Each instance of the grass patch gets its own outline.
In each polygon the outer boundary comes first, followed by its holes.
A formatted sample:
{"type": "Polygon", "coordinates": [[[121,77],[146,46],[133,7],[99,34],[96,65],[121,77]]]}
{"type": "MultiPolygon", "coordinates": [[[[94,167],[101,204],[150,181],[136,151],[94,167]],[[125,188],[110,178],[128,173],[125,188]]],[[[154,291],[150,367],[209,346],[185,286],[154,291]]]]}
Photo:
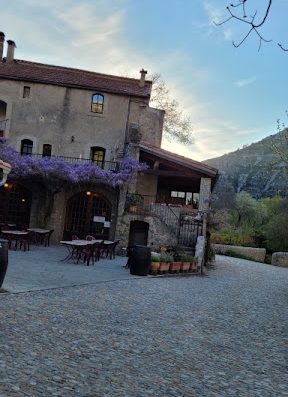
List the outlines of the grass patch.
{"type": "Polygon", "coordinates": [[[225,253],[221,253],[221,255],[232,257],[233,257],[246,260],[252,261],[260,263],[264,263],[262,262],[260,262],[256,260],[256,259],[249,256],[244,255],[231,250],[226,251],[225,253]]]}

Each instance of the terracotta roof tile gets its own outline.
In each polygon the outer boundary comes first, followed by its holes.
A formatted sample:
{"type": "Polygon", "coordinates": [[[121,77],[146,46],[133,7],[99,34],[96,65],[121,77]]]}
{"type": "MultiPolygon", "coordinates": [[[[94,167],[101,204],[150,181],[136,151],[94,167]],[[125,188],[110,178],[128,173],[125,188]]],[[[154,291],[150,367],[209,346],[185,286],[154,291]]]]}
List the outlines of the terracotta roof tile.
{"type": "Polygon", "coordinates": [[[144,87],[139,87],[139,80],[125,77],[121,77],[65,67],[44,64],[15,59],[13,63],[0,62],[0,78],[5,78],[30,82],[34,82],[71,87],[87,89],[95,91],[111,92],[118,94],[136,96],[149,98],[152,86],[152,81],[146,81],[144,87]]]}
{"type": "Polygon", "coordinates": [[[154,146],[146,142],[144,142],[139,145],[139,149],[158,156],[177,163],[190,168],[190,169],[194,169],[210,175],[210,176],[215,177],[219,170],[205,163],[194,160],[177,154],[166,150],[159,147],[154,146]]]}

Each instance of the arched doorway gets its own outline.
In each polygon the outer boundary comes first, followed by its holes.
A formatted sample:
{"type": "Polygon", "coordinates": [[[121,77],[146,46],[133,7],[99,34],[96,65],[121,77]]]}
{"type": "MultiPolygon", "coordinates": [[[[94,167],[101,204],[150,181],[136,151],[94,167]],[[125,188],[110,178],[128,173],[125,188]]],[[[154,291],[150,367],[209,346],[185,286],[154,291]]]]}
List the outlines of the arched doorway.
{"type": "Polygon", "coordinates": [[[0,223],[3,227],[8,224],[15,224],[17,228],[22,229],[29,227],[30,217],[31,203],[32,195],[30,191],[21,185],[16,184],[7,182],[0,188],[0,223]]]}
{"type": "Polygon", "coordinates": [[[83,239],[88,234],[92,234],[95,238],[108,239],[110,228],[112,204],[103,196],[96,192],[88,192],[83,192],[76,194],[69,199],[67,203],[66,212],[65,223],[63,237],[65,239],[71,239],[72,235],[75,234],[83,239]]]}

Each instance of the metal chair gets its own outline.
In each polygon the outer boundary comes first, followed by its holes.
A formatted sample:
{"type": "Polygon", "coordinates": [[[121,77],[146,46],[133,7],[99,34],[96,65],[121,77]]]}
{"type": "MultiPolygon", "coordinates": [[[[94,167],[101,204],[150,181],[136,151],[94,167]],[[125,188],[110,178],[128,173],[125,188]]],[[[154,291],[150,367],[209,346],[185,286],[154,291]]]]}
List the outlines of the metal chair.
{"type": "Polygon", "coordinates": [[[105,253],[106,253],[106,257],[107,259],[108,255],[110,260],[115,259],[115,254],[116,246],[119,244],[120,240],[115,240],[115,241],[109,244],[105,244],[102,251],[102,258],[105,253]]]}

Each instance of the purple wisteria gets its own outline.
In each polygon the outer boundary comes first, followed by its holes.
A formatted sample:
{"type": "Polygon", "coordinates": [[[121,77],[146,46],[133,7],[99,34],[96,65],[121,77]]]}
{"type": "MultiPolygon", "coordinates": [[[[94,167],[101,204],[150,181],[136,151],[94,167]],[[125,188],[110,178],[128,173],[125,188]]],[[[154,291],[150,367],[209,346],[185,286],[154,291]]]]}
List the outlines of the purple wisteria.
{"type": "Polygon", "coordinates": [[[125,156],[116,171],[106,170],[94,164],[92,161],[86,160],[79,164],[70,163],[59,157],[47,157],[37,158],[27,155],[21,155],[12,148],[7,145],[4,138],[0,138],[0,159],[11,164],[12,170],[9,177],[18,180],[31,178],[45,182],[49,185],[59,186],[65,183],[70,183],[74,184],[83,183],[92,183],[103,182],[115,187],[122,186],[130,181],[134,172],[139,171],[143,171],[147,169],[147,165],[139,162],[135,159],[128,156],[125,156]]]}

